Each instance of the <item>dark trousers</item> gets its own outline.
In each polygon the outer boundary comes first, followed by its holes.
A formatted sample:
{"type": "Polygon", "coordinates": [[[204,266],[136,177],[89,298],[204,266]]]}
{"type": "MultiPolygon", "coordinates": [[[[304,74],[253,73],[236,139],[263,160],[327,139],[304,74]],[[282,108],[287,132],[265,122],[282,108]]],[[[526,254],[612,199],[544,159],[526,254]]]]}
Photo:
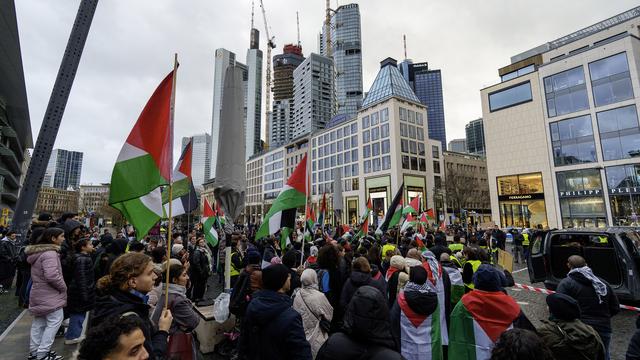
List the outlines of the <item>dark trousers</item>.
{"type": "Polygon", "coordinates": [[[194,300],[198,300],[202,299],[206,290],[207,284],[207,279],[206,277],[204,278],[199,278],[194,280],[196,281],[193,281],[193,291],[192,296],[194,300]]]}

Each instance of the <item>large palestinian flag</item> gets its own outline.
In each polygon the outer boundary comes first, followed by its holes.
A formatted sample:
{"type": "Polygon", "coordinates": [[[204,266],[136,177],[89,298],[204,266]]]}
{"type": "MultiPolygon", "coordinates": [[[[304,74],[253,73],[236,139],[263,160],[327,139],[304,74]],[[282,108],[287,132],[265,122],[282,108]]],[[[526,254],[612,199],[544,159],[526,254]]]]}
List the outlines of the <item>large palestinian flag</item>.
{"type": "MultiPolygon", "coordinates": [[[[187,143],[173,172],[172,206],[171,213],[173,217],[189,213],[197,208],[198,203],[194,186],[193,185],[191,174],[192,166],[192,144],[193,140],[191,137],[188,143],[187,143]]],[[[166,217],[168,217],[169,211],[169,193],[166,188],[163,192],[163,203],[166,217]]]]}
{"type": "MultiPolygon", "coordinates": [[[[306,200],[306,190],[307,155],[305,155],[297,166],[266,215],[262,224],[258,230],[255,236],[257,240],[276,233],[279,230],[288,235],[295,226],[296,211],[298,207],[305,206],[306,200]]],[[[285,246],[287,237],[281,236],[281,241],[285,246]]]]}
{"type": "Polygon", "coordinates": [[[218,244],[219,238],[218,234],[215,228],[217,219],[216,215],[213,210],[206,198],[204,198],[203,214],[201,220],[203,224],[203,230],[206,240],[213,248],[218,244]]]}
{"type": "Polygon", "coordinates": [[[403,215],[410,214],[416,214],[416,215],[420,213],[420,197],[416,195],[410,202],[403,210],[403,215]]]}
{"type": "Polygon", "coordinates": [[[400,321],[400,333],[401,339],[406,338],[412,339],[405,344],[402,340],[401,349],[401,354],[408,359],[426,359],[439,360],[443,359],[442,339],[441,332],[440,306],[438,305],[433,313],[429,315],[419,314],[413,311],[406,301],[404,292],[400,292],[398,296],[398,304],[401,310],[400,321]],[[415,342],[417,345],[407,345],[411,342],[415,342]]]}
{"type": "Polygon", "coordinates": [[[170,184],[172,172],[172,123],[170,107],[172,94],[174,74],[173,70],[158,86],[144,108],[121,150],[112,173],[109,200],[110,205],[120,211],[123,215],[136,229],[138,238],[142,238],[148,233],[149,229],[161,219],[163,215],[162,199],[160,186],[170,184]]]}
{"type": "Polygon", "coordinates": [[[389,228],[394,226],[398,224],[402,218],[403,204],[403,195],[404,184],[402,183],[393,199],[393,200],[386,213],[383,222],[382,221],[377,229],[383,232],[389,228]]]}
{"type": "Polygon", "coordinates": [[[514,322],[521,312],[520,308],[513,298],[502,292],[490,292],[475,290],[464,295],[461,300],[455,307],[451,314],[450,321],[450,332],[448,356],[449,360],[481,360],[490,359],[492,349],[501,334],[512,327],[514,322]]]}

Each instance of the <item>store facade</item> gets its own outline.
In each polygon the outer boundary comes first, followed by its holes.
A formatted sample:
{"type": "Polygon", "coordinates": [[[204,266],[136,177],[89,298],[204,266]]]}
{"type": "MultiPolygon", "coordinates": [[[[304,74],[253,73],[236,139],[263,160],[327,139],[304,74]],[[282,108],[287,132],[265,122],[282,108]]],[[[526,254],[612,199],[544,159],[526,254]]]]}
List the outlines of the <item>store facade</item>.
{"type": "Polygon", "coordinates": [[[527,173],[496,177],[497,183],[499,208],[500,216],[500,224],[504,227],[533,228],[548,226],[545,198],[542,175],[541,173],[527,173]]]}
{"type": "Polygon", "coordinates": [[[616,226],[640,226],[638,219],[638,215],[640,212],[640,164],[626,164],[628,165],[608,166],[605,169],[609,200],[611,210],[612,224],[616,226]]]}

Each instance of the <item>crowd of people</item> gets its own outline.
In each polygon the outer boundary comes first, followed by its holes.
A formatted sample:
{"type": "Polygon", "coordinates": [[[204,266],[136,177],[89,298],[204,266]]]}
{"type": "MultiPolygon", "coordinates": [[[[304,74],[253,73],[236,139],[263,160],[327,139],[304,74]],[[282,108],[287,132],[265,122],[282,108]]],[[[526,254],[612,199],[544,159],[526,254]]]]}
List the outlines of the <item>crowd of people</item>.
{"type": "MultiPolygon", "coordinates": [[[[440,229],[416,232],[410,227],[400,234],[396,227],[384,233],[372,231],[362,237],[341,227],[318,229],[313,235],[294,230],[286,246],[277,235],[255,240],[252,226],[225,235],[226,243],[232,247],[230,312],[236,317],[239,334],[232,359],[566,359],[608,359],[612,317],[620,310],[617,297],[607,282],[595,276],[582,257],[573,255],[567,260],[568,276],[558,285],[558,292],[546,298],[550,316],[536,329],[506,289],[514,284],[511,274],[497,266],[497,249],[505,249],[506,235],[498,228],[482,231],[454,229],[451,244],[440,229]]],[[[194,331],[200,321],[193,304],[205,297],[208,279],[216,270],[218,249],[209,247],[201,233],[195,230],[174,233],[169,259],[164,238],[136,239],[133,233],[119,232],[115,238],[106,230],[86,229],[72,213],[55,220],[42,213],[33,223],[26,241],[19,242],[10,231],[0,240],[0,287],[8,292],[17,273],[16,296],[33,316],[28,359],[62,360],[51,348],[56,336],[65,336],[65,345],[79,344],[77,359],[197,359],[199,342],[194,331]]],[[[628,359],[637,359],[640,353],[640,329],[629,345],[628,359]]],[[[544,235],[543,230],[526,235],[531,244],[544,235]]]]}

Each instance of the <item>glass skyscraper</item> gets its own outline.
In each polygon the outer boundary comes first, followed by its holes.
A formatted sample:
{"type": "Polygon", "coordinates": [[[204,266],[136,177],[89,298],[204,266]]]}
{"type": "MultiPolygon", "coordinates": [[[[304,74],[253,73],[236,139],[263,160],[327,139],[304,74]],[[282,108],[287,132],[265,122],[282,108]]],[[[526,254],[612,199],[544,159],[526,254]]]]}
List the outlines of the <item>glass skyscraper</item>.
{"type": "MultiPolygon", "coordinates": [[[[361,40],[361,24],[358,4],[347,4],[337,8],[331,19],[331,47],[335,70],[335,86],[337,106],[336,114],[341,115],[355,116],[362,105],[363,95],[361,40]]],[[[326,28],[320,38],[320,50],[322,55],[328,56],[325,41],[326,28]]]]}
{"type": "Polygon", "coordinates": [[[428,122],[428,134],[429,138],[440,141],[443,149],[446,148],[446,136],[441,71],[438,69],[429,69],[427,62],[419,63],[414,63],[409,59],[405,59],[400,65],[399,69],[405,79],[410,85],[421,102],[427,106],[428,122]]]}
{"type": "Polygon", "coordinates": [[[65,190],[69,188],[78,189],[80,184],[80,179],[82,167],[83,156],[83,152],[70,151],[62,149],[54,149],[51,154],[44,177],[42,186],[56,188],[65,190]]]}
{"type": "Polygon", "coordinates": [[[484,129],[482,117],[470,122],[465,126],[466,138],[467,152],[478,155],[485,156],[485,148],[484,129]]]}
{"type": "MultiPolygon", "coordinates": [[[[211,136],[205,132],[201,134],[193,135],[192,156],[192,172],[191,174],[194,187],[199,190],[203,190],[203,183],[207,181],[210,177],[210,168],[211,140],[211,136]]],[[[181,151],[182,151],[192,137],[183,137],[181,151]]]]}

